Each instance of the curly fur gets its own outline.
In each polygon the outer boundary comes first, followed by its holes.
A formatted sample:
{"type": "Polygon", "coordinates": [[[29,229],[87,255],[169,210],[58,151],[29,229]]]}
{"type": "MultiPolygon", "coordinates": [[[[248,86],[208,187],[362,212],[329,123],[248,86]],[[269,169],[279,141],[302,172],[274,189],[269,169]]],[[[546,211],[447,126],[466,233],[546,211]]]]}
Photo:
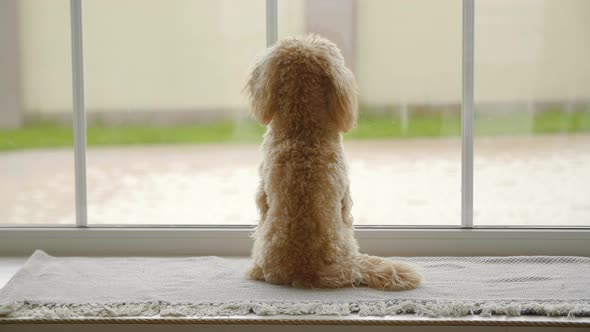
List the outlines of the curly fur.
{"type": "Polygon", "coordinates": [[[263,144],[264,159],[259,169],[261,179],[256,197],[260,219],[254,235],[255,241],[252,254],[254,263],[247,275],[252,279],[300,287],[321,287],[332,288],[361,285],[386,290],[403,290],[415,288],[421,281],[421,275],[407,263],[389,261],[379,257],[360,254],[354,234],[348,176],[344,158],[341,133],[349,130],[356,124],[357,104],[357,89],[353,74],[345,65],[340,51],[332,42],[315,35],[286,39],[267,49],[254,66],[245,88],[250,100],[252,115],[263,124],[268,125],[263,144]]]}

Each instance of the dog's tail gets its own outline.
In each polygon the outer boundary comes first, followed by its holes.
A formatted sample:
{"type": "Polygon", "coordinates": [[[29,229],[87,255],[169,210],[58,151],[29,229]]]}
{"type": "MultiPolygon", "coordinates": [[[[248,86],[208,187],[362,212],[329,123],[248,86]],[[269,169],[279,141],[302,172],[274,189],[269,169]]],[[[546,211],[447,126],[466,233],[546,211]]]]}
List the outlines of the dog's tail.
{"type": "Polygon", "coordinates": [[[415,266],[404,262],[387,260],[380,257],[365,255],[357,255],[346,261],[346,263],[334,264],[324,268],[318,275],[318,283],[314,284],[315,287],[337,288],[341,287],[360,286],[365,286],[376,289],[393,291],[415,289],[422,281],[422,276],[415,266]]]}
{"type": "Polygon", "coordinates": [[[366,286],[372,288],[386,290],[407,290],[416,288],[422,281],[422,276],[415,266],[404,262],[387,260],[380,257],[365,255],[358,255],[355,259],[355,265],[358,270],[357,277],[358,275],[357,283],[362,286],[366,286]]]}

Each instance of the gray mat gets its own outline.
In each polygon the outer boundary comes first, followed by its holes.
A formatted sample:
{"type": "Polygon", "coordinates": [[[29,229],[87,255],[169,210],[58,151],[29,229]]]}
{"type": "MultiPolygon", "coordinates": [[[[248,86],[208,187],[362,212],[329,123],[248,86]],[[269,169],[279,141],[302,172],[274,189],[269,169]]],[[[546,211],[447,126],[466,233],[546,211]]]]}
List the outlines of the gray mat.
{"type": "Polygon", "coordinates": [[[292,315],[318,314],[323,315],[347,315],[353,313],[366,316],[381,316],[408,313],[432,316],[461,316],[475,314],[486,316],[497,314],[517,315],[528,314],[563,316],[590,316],[590,259],[582,257],[435,257],[395,258],[419,265],[426,279],[422,286],[413,291],[391,292],[359,288],[331,290],[306,290],[266,284],[245,279],[244,272],[250,262],[246,259],[233,259],[214,257],[183,257],[163,258],[141,257],[98,258],[76,257],[52,257],[38,250],[0,292],[0,316],[9,317],[53,318],[134,316],[189,317],[254,314],[259,315],[287,314],[292,315]]]}

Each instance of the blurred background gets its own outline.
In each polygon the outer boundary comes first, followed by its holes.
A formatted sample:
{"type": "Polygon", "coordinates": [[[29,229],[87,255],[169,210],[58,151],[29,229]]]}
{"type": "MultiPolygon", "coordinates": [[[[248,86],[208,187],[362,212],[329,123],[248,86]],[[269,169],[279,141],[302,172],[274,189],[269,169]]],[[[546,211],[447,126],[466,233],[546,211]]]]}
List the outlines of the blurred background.
{"type": "MultiPolygon", "coordinates": [[[[242,90],[249,68],[266,46],[265,0],[84,0],[83,17],[86,107],[88,123],[88,211],[90,224],[253,224],[257,223],[253,196],[257,183],[256,165],[262,159],[258,148],[264,128],[251,120],[242,90]]],[[[360,88],[360,117],[358,127],[344,136],[349,163],[356,224],[367,225],[452,226],[460,225],[461,0],[278,0],[279,39],[315,32],[337,43],[348,65],[354,72],[360,88]]],[[[475,224],[479,226],[590,226],[590,100],[590,1],[581,0],[475,0],[475,145],[475,224]]],[[[0,224],[74,224],[71,58],[68,1],[2,0],[0,11],[0,141],[0,224]]]]}

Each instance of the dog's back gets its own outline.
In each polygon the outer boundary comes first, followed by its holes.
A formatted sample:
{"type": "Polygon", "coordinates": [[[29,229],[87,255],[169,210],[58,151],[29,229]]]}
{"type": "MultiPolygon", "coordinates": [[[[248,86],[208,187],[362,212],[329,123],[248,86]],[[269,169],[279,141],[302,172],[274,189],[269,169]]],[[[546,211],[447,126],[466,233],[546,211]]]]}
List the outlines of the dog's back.
{"type": "Polygon", "coordinates": [[[265,138],[269,140],[265,160],[268,164],[265,178],[269,209],[266,219],[266,236],[269,241],[266,248],[267,260],[266,264],[279,268],[277,274],[266,277],[278,283],[291,283],[304,286],[319,286],[320,272],[327,266],[353,253],[349,252],[350,245],[342,242],[344,228],[341,199],[344,195],[346,184],[346,175],[339,142],[326,138],[319,139],[311,142],[304,137],[284,138],[276,141],[272,134],[265,138]]]}

